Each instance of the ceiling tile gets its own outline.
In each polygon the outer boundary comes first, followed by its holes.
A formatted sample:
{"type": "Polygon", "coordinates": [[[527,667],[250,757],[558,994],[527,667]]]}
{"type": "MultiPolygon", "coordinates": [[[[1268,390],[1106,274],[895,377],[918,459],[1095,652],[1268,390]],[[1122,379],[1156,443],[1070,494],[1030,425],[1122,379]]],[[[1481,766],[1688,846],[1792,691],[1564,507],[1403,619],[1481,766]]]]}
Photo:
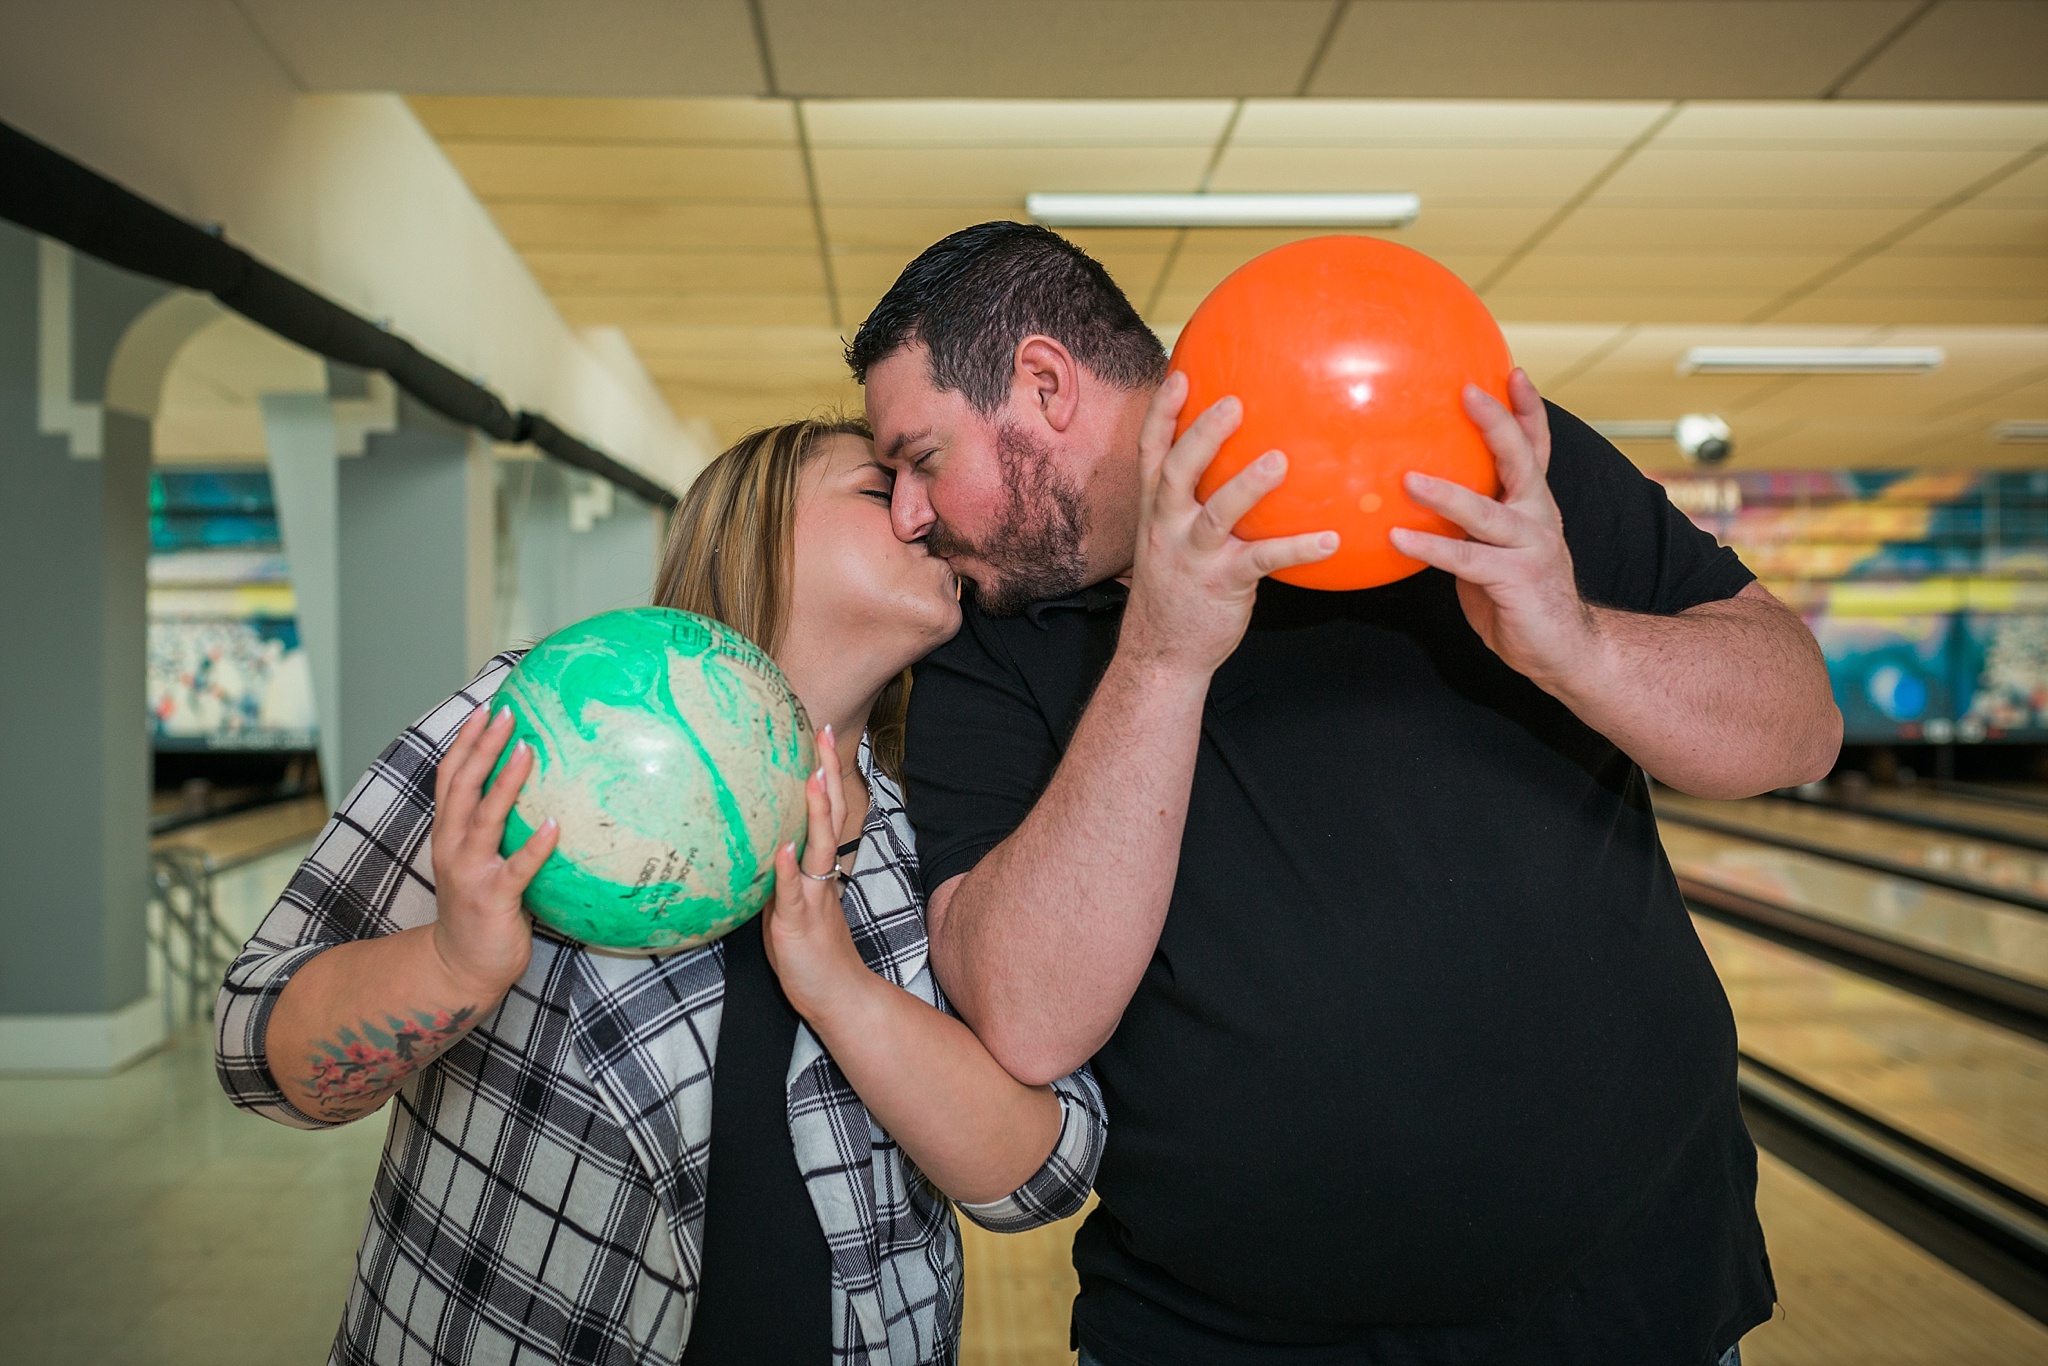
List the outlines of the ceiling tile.
{"type": "Polygon", "coordinates": [[[1984,191],[1972,203],[1983,204],[2025,203],[2037,206],[2048,205],[2048,155],[2037,154],[2033,161],[2012,173],[1984,191]]]}
{"type": "Polygon", "coordinates": [[[2021,104],[1870,103],[1839,101],[1693,103],[1685,105],[1656,139],[1656,146],[1717,145],[1808,145],[1823,149],[1855,143],[1913,145],[1918,144],[2023,147],[2048,138],[2048,106],[2021,104]]]}
{"type": "Polygon", "coordinates": [[[1334,7],[1334,0],[1039,0],[1027,10],[996,0],[760,0],[781,92],[803,96],[1016,98],[1191,97],[1293,94],[1334,7]]]}
{"type": "Polygon", "coordinates": [[[1489,308],[1501,321],[1574,321],[1730,323],[1741,321],[1769,300],[1763,295],[1735,295],[1591,293],[1574,292],[1565,294],[1494,289],[1485,296],[1489,308]]]}
{"type": "Polygon", "coordinates": [[[2048,199],[2032,205],[2013,200],[1992,204],[1980,199],[1953,210],[1903,239],[1904,246],[1946,248],[2048,247],[2048,199]]]}
{"type": "Polygon", "coordinates": [[[1813,276],[1839,259],[1836,255],[1779,254],[1733,252],[1688,254],[1614,250],[1562,250],[1545,247],[1520,261],[1494,289],[1501,294],[1589,292],[1613,295],[1635,291],[1662,296],[1775,296],[1813,276]]]}
{"type": "Polygon", "coordinates": [[[774,253],[573,252],[529,251],[526,259],[545,289],[552,293],[580,295],[709,293],[720,294],[757,292],[773,294],[822,289],[824,277],[816,251],[774,253]]]}
{"type": "Polygon", "coordinates": [[[1208,150],[1197,145],[1159,148],[1029,147],[903,149],[820,148],[813,154],[821,195],[829,199],[999,200],[1011,196],[1020,209],[1023,196],[1032,190],[1086,191],[1090,190],[1193,191],[1208,159],[1208,150]]]}
{"type": "Polygon", "coordinates": [[[1626,328],[1615,324],[1542,324],[1520,323],[1503,328],[1516,364],[1527,370],[1540,388],[1553,376],[1575,367],[1592,354],[1614,343],[1626,328]]]}
{"type": "MultiPolygon", "coordinates": [[[[1166,294],[1180,295],[1192,292],[1204,295],[1249,259],[1236,254],[1214,254],[1184,249],[1174,261],[1165,289],[1166,294]]],[[[1474,283],[1497,265],[1501,259],[1497,254],[1442,256],[1436,259],[1469,283],[1474,283]]]]}
{"type": "Polygon", "coordinates": [[[820,291],[781,294],[753,293],[638,295],[553,295],[554,302],[572,326],[614,325],[630,329],[639,325],[832,325],[827,302],[820,291]]]}
{"type": "Polygon", "coordinates": [[[1605,184],[1594,200],[1660,198],[1683,199],[1772,199],[1810,202],[1855,199],[1871,204],[1931,202],[1964,187],[2011,159],[2006,150],[1979,148],[1871,148],[1856,146],[1829,149],[1824,153],[1779,147],[1670,149],[1655,144],[1638,153],[1605,184]]]}
{"type": "Polygon", "coordinates": [[[1772,315],[1772,321],[1793,322],[1895,324],[1901,321],[1950,324],[2019,325],[2048,322],[2048,301],[2029,297],[1926,297],[1903,300],[1891,295],[1844,295],[1822,290],[1784,307],[1772,315]]]}
{"type": "Polygon", "coordinates": [[[658,200],[700,201],[721,199],[804,200],[807,194],[800,158],[793,149],[558,144],[552,143],[451,141],[443,144],[447,154],[481,198],[658,200]]]}
{"type": "Polygon", "coordinates": [[[1886,293],[1902,298],[1983,293],[2048,298],[2048,242],[2029,252],[2015,251],[1968,253],[1937,252],[1926,249],[1895,249],[1859,263],[1827,286],[1830,291],[1845,293],[1886,293]]]}
{"type": "Polygon", "coordinates": [[[1330,147],[1232,146],[1224,155],[1210,184],[1216,191],[1414,192],[1424,196],[1423,211],[1428,213],[1432,196],[1527,198],[1561,202],[1611,161],[1615,153],[1604,148],[1330,147]]]}
{"type": "Polygon", "coordinates": [[[573,5],[482,0],[239,0],[238,6],[303,89],[318,91],[395,90],[454,94],[611,96],[742,95],[760,93],[764,85],[746,0],[580,0],[573,5]]]}
{"type": "Polygon", "coordinates": [[[407,100],[424,125],[440,139],[482,138],[574,141],[669,142],[760,145],[795,145],[796,133],[793,106],[787,101],[764,99],[616,99],[438,96],[414,95],[407,100]]]}
{"type": "Polygon", "coordinates": [[[1120,145],[1125,146],[1176,145],[1211,147],[1224,129],[1233,106],[1231,101],[1117,100],[897,100],[893,101],[823,100],[804,103],[805,122],[813,145],[887,147],[1120,145]]]}
{"type": "Polygon", "coordinates": [[[1718,0],[1362,0],[1346,9],[1309,93],[1316,95],[1530,98],[1760,98],[1816,96],[1913,9],[1913,0],[1746,0],[1738,8],[1718,0]]]}
{"type": "Polygon", "coordinates": [[[1007,197],[989,200],[928,201],[825,199],[820,203],[828,237],[836,249],[905,249],[906,258],[950,233],[982,222],[1006,219],[1023,221],[1022,199],[1007,197]]]}
{"type": "Polygon", "coordinates": [[[2040,100],[2048,97],[2048,5],[2000,0],[1949,0],[1937,6],[1845,86],[1843,94],[1857,98],[1898,99],[1955,98],[2040,100]]]}
{"type": "Polygon", "coordinates": [[[518,249],[628,249],[816,249],[816,226],[807,205],[794,203],[771,205],[725,202],[701,204],[600,201],[561,202],[501,200],[488,205],[501,230],[518,249]]]}
{"type": "Polygon", "coordinates": [[[1548,144],[1620,148],[1632,140],[1669,107],[1664,102],[1456,100],[1305,100],[1249,100],[1233,133],[1233,145],[1315,146],[1328,144],[1434,146],[1451,145],[1522,146],[1548,144]]]}
{"type": "Polygon", "coordinates": [[[1910,206],[1874,207],[1832,204],[1702,204],[1695,200],[1620,199],[1603,196],[1578,208],[1546,239],[1546,246],[1577,248],[1749,249],[1768,252],[1788,249],[1845,252],[1862,246],[1905,222],[1915,212],[1910,206]]]}

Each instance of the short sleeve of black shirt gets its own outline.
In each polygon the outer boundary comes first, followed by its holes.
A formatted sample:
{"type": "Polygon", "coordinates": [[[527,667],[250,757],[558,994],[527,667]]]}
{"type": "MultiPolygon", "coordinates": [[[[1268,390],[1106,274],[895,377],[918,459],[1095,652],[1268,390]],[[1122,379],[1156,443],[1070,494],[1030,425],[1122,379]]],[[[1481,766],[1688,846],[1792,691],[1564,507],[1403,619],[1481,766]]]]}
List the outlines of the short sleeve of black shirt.
{"type": "MultiPolygon", "coordinates": [[[[909,721],[907,801],[917,831],[925,893],[968,871],[1020,824],[1051,779],[1086,694],[1109,660],[1106,650],[1087,662],[1086,676],[1048,680],[1019,667],[1009,644],[1020,632],[970,610],[960,634],[918,666],[909,721]]],[[[1548,405],[1554,447],[1547,477],[1561,514],[1581,593],[1589,602],[1635,612],[1666,615],[1734,596],[1755,579],[1738,558],[1671,504],[1661,484],[1647,477],[1605,439],[1563,408],[1548,405]]],[[[1113,611],[1119,599],[1111,586],[1078,594],[1080,611],[1113,611]]]]}

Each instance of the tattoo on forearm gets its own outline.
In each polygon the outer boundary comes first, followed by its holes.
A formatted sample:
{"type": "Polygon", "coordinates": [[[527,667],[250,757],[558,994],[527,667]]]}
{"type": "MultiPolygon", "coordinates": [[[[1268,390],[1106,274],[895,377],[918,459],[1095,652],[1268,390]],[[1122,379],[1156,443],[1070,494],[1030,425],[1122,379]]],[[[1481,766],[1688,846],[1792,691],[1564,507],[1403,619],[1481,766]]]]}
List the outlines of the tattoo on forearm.
{"type": "Polygon", "coordinates": [[[412,1073],[428,1063],[463,1035],[476,1014],[476,1006],[465,1006],[455,1010],[414,1011],[410,1020],[387,1015],[382,1028],[364,1020],[356,1030],[344,1029],[332,1040],[323,1042],[309,1059],[310,1075],[303,1084],[318,1117],[336,1121],[351,1118],[401,1084],[412,1073]]]}

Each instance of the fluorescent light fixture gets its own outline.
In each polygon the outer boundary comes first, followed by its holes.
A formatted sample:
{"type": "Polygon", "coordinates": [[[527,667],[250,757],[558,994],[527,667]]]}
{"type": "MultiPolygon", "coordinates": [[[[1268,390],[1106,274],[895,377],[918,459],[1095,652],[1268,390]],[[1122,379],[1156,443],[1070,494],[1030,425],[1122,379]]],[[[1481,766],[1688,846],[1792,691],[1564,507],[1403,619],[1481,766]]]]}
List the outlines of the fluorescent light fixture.
{"type": "Polygon", "coordinates": [[[1927,373],[1945,362],[1945,351],[1938,347],[1895,347],[1873,346],[1830,347],[1812,346],[1700,346],[1689,349],[1676,365],[1679,374],[1824,374],[1927,373]]]}
{"type": "Polygon", "coordinates": [[[1419,212],[1419,196],[1406,193],[1344,194],[1243,193],[1223,194],[1131,193],[1030,193],[1025,200],[1028,213],[1038,223],[1058,227],[1399,227],[1413,223],[1419,212]]]}
{"type": "Polygon", "coordinates": [[[1997,423],[1993,429],[1994,439],[2002,443],[2048,443],[2048,420],[2012,420],[1997,423]]]}

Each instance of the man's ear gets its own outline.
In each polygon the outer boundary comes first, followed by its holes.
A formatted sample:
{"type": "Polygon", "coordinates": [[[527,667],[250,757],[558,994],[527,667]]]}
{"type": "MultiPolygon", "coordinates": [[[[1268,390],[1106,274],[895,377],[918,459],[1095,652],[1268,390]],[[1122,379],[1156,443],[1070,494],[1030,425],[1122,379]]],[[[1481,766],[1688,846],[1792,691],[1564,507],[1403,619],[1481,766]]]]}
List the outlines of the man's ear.
{"type": "Polygon", "coordinates": [[[1066,347],[1056,340],[1040,333],[1024,337],[1016,349],[1012,385],[1012,401],[1020,401],[1041,415],[1046,424],[1055,431],[1065,432],[1074,420],[1078,409],[1080,368],[1066,347]]]}

